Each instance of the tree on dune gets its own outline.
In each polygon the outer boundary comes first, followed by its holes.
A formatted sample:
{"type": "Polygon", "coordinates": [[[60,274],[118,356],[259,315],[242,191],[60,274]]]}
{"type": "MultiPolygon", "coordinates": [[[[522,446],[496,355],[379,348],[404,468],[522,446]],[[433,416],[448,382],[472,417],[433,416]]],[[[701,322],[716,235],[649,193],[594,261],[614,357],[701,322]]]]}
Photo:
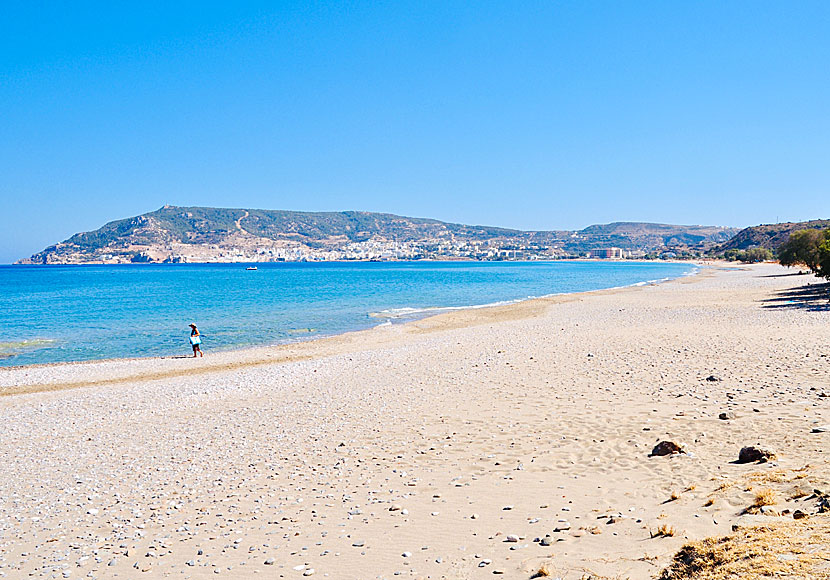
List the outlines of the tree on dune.
{"type": "Polygon", "coordinates": [[[827,234],[830,230],[803,229],[792,232],[787,240],[778,249],[779,262],[785,266],[805,265],[813,274],[818,272],[820,257],[820,247],[827,238],[827,234]]]}
{"type": "Polygon", "coordinates": [[[819,246],[818,253],[819,254],[818,263],[817,274],[822,277],[830,279],[830,229],[823,231],[823,238],[819,246]]]}

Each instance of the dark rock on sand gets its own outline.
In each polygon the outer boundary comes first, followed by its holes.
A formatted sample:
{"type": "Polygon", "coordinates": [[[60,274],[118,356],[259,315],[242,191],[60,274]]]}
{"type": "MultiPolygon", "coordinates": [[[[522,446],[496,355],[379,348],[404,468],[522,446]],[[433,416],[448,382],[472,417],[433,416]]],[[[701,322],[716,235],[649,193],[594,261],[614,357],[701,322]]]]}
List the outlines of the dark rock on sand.
{"type": "Polygon", "coordinates": [[[737,463],[766,462],[775,458],[775,454],[771,451],[758,448],[754,446],[747,446],[740,449],[739,456],[737,463]]]}
{"type": "Polygon", "coordinates": [[[684,451],[680,445],[671,441],[661,441],[655,446],[649,456],[663,456],[681,453],[684,453],[684,451]]]}

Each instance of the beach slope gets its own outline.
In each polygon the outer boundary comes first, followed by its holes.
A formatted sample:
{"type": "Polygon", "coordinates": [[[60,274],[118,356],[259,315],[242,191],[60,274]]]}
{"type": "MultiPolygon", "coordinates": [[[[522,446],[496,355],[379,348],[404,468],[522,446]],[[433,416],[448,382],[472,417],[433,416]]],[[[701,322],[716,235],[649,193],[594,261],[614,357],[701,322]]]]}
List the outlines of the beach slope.
{"type": "Polygon", "coordinates": [[[0,577],[181,578],[294,578],[320,576],[334,579],[534,577],[693,578],[673,557],[684,544],[710,537],[733,537],[724,545],[697,544],[695,550],[742,551],[741,537],[766,537],[775,562],[799,561],[795,577],[825,578],[828,545],[812,531],[826,529],[830,400],[827,297],[815,291],[821,281],[771,265],[705,268],[699,275],[663,284],[542,299],[504,307],[454,312],[404,325],[392,325],[314,342],[186,359],[111,361],[2,370],[0,379],[0,577]],[[749,445],[770,453],[764,462],[737,463],[740,450],[749,445]],[[676,442],[684,452],[663,456],[651,454],[660,441],[676,442]],[[805,538],[799,545],[771,541],[781,536],[805,538]],[[784,532],[745,532],[755,526],[784,532]]]}

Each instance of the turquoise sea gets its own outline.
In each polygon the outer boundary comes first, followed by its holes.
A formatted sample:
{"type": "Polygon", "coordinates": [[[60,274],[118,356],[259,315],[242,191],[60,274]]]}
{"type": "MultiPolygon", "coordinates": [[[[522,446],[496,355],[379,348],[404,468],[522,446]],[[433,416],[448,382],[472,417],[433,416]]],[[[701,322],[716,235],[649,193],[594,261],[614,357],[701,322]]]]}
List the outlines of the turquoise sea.
{"type": "Polygon", "coordinates": [[[110,358],[165,356],[190,354],[188,323],[195,322],[201,330],[206,357],[213,351],[302,340],[409,320],[450,309],[516,301],[533,297],[631,285],[674,278],[692,272],[694,265],[677,263],[540,261],[536,262],[415,262],[279,263],[257,264],[257,271],[246,270],[246,264],[192,264],[88,266],[0,266],[0,366],[8,366],[110,358]]]}

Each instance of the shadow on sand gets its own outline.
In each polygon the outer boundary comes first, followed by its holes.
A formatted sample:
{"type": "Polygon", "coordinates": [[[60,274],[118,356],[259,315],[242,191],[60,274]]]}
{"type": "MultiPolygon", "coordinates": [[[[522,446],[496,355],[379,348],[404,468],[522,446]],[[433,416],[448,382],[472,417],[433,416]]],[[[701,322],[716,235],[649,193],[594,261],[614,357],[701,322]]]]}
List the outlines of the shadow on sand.
{"type": "Polygon", "coordinates": [[[810,274],[810,272],[802,271],[795,272],[791,272],[779,274],[773,274],[763,275],[759,277],[766,278],[779,278],[783,277],[802,276],[806,276],[810,274]]]}
{"type": "Polygon", "coordinates": [[[764,308],[773,308],[782,309],[786,308],[797,309],[801,309],[813,311],[830,311],[830,283],[816,283],[777,292],[773,296],[762,301],[764,308]]]}

